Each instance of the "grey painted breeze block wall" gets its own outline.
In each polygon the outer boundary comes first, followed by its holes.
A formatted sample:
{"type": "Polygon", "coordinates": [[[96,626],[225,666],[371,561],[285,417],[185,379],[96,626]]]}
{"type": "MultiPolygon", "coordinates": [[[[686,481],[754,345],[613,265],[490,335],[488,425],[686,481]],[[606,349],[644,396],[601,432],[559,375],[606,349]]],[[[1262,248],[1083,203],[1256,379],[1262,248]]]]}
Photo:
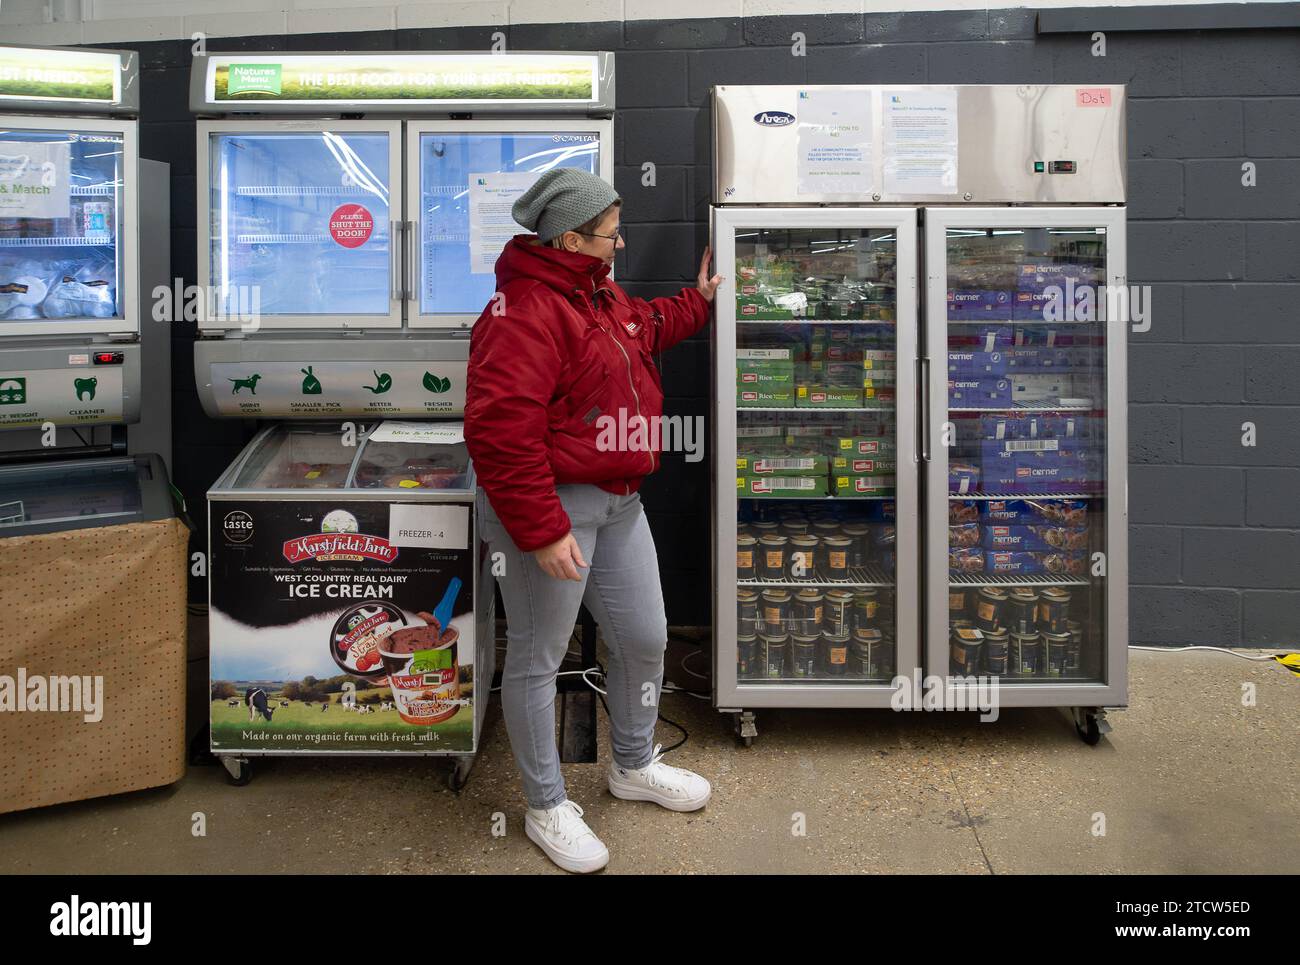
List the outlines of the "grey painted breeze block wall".
{"type": "MultiPolygon", "coordinates": [[[[1300,633],[1300,288],[1300,31],[1291,28],[1109,31],[1106,57],[1093,56],[1090,33],[1037,34],[1034,11],[1015,9],[869,15],[824,15],[430,29],[212,39],[210,50],[409,49],[488,49],[493,31],[504,32],[510,49],[604,49],[617,51],[616,187],[626,199],[627,251],[615,271],[632,292],[651,297],[691,283],[707,234],[710,175],[709,86],[720,83],[1126,83],[1129,92],[1130,282],[1154,286],[1151,331],[1130,336],[1132,641],[1153,644],[1292,644],[1300,633]],[[642,162],[657,166],[657,187],[640,185],[642,162]],[[1242,187],[1242,164],[1255,164],[1257,187],[1242,187]],[[806,56],[792,56],[792,33],[806,35],[806,56]],[[1256,445],[1242,446],[1244,423],[1256,426],[1256,445]]],[[[642,488],[658,546],[670,624],[710,623],[709,462],[688,463],[677,453],[642,488]]],[[[140,51],[143,70],[142,152],[172,163],[172,264],[191,283],[195,264],[194,133],[186,101],[189,43],[117,43],[140,51]]],[[[198,516],[206,489],[252,433],[249,426],[204,417],[192,386],[192,330],[174,330],[177,481],[198,516]]],[[[663,356],[668,414],[708,415],[709,358],[707,332],[663,356]]],[[[1178,15],[1162,7],[1155,24],[1177,27],[1178,15]]]]}

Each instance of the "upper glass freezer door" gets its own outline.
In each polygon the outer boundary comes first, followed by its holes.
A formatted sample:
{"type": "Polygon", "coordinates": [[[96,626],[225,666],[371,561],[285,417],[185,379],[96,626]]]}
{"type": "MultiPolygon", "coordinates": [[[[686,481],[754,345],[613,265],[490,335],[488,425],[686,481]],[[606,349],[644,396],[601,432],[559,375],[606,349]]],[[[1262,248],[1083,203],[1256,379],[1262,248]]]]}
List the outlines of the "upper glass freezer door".
{"type": "Polygon", "coordinates": [[[0,117],[0,335],[132,332],[138,328],[132,267],[135,263],[135,126],[133,122],[0,117]]]}
{"type": "Polygon", "coordinates": [[[212,293],[213,313],[221,317],[207,322],[206,328],[248,327],[254,319],[260,328],[358,329],[400,327],[402,314],[400,132],[399,122],[345,121],[278,121],[273,125],[242,122],[211,122],[198,124],[200,160],[207,170],[207,184],[200,184],[200,209],[208,212],[200,223],[201,281],[212,293]]]}
{"type": "Polygon", "coordinates": [[[1123,351],[1125,335],[1123,211],[1115,208],[927,209],[928,318],[926,331],[930,386],[928,549],[930,594],[927,671],[963,682],[977,677],[997,678],[1004,702],[1044,702],[1096,706],[1123,701],[1095,691],[1123,684],[1125,549],[1123,351]]]}
{"type": "Polygon", "coordinates": [[[489,302],[495,290],[494,260],[511,236],[527,231],[511,218],[512,203],[541,173],[556,167],[574,167],[612,180],[611,122],[598,120],[546,121],[511,120],[508,125],[498,121],[448,121],[408,123],[407,169],[413,181],[408,200],[413,212],[411,256],[414,262],[405,273],[412,281],[407,314],[411,327],[469,327],[489,302]]]}
{"type": "Polygon", "coordinates": [[[916,308],[915,210],[832,209],[714,209],[717,270],[725,279],[716,296],[716,658],[715,677],[719,706],[887,706],[894,676],[919,666],[914,373],[916,308]]]}

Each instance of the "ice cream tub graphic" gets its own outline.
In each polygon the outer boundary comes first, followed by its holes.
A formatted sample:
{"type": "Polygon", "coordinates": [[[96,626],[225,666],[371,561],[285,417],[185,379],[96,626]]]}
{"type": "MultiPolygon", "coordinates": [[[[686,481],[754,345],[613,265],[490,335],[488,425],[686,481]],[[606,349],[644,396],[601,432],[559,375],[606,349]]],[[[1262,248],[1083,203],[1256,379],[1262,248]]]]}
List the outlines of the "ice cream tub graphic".
{"type": "Polygon", "coordinates": [[[462,581],[454,576],[434,613],[422,612],[417,614],[425,623],[392,630],[379,643],[379,653],[387,671],[395,708],[404,722],[417,725],[433,725],[450,719],[467,701],[460,697],[458,646],[459,630],[448,625],[462,581]]]}

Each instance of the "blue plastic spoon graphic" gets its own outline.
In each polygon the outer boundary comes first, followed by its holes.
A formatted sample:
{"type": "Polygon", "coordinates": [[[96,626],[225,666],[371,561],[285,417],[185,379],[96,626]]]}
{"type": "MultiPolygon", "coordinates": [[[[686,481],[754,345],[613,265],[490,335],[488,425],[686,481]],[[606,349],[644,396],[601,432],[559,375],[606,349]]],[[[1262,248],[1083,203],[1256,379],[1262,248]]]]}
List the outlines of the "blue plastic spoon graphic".
{"type": "Polygon", "coordinates": [[[441,632],[446,629],[448,623],[451,618],[453,608],[463,581],[458,577],[453,577],[441,601],[433,612],[441,632]]]}

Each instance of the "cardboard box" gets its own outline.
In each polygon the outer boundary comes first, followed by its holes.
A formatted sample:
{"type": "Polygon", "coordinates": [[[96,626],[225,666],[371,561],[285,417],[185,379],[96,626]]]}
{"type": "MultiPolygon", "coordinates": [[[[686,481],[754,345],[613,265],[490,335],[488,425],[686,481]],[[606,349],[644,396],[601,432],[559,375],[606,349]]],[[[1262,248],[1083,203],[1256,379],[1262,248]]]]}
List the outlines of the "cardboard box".
{"type": "Polygon", "coordinates": [[[789,386],[783,388],[738,388],[736,403],[738,407],[794,407],[794,395],[789,386]]]}
{"type": "Polygon", "coordinates": [[[832,476],[832,491],[835,496],[860,496],[893,495],[895,488],[895,476],[853,475],[838,474],[832,476]]]}
{"type": "Polygon", "coordinates": [[[857,456],[835,455],[830,458],[830,471],[837,475],[895,475],[897,468],[897,460],[892,454],[886,457],[878,456],[857,456]]]}
{"type": "Polygon", "coordinates": [[[833,386],[800,384],[796,390],[796,405],[800,407],[831,408],[861,407],[863,403],[863,390],[856,386],[833,386]]]}
{"type": "Polygon", "coordinates": [[[827,486],[827,476],[776,476],[745,474],[737,474],[737,496],[764,498],[780,498],[822,496],[828,495],[827,486]]]}
{"type": "MultiPolygon", "coordinates": [[[[20,668],[28,683],[21,691],[29,711],[0,713],[0,813],[167,785],[184,777],[186,758],[187,583],[189,531],[180,519],[157,520],[0,539],[0,610],[10,631],[0,636],[0,672],[17,680],[20,668]],[[77,689],[81,710],[32,710],[32,682],[55,679],[100,682],[98,711],[92,713],[77,689]]],[[[60,687],[60,704],[72,693],[60,687]]]]}

